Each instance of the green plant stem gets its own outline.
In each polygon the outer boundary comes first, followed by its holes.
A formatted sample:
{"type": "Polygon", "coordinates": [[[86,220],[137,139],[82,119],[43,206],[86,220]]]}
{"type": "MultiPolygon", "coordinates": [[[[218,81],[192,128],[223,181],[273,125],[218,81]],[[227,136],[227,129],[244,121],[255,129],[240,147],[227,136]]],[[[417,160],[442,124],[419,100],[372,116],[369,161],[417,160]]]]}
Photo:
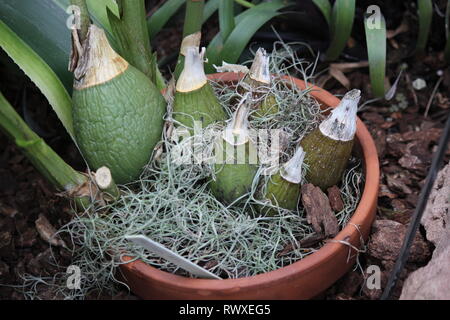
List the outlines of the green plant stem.
{"type": "Polygon", "coordinates": [[[120,191],[117,186],[113,179],[110,171],[109,168],[105,167],[101,167],[96,171],[95,176],[95,180],[99,189],[103,191],[103,193],[107,196],[103,198],[105,198],[108,200],[113,201],[117,200],[120,196],[120,191]]]}
{"type": "Polygon", "coordinates": [[[233,0],[237,3],[247,8],[251,8],[255,6],[256,5],[252,3],[244,0],[233,0]]]}
{"type": "Polygon", "coordinates": [[[45,143],[43,139],[33,132],[0,92],[0,127],[8,136],[14,140],[16,144],[23,152],[41,174],[60,191],[71,191],[87,181],[87,177],[76,171],[66,163],[45,143]]]}
{"type": "Polygon", "coordinates": [[[223,41],[225,42],[228,37],[235,27],[234,12],[234,0],[222,0],[219,4],[219,23],[221,36],[223,41]]]}
{"type": "Polygon", "coordinates": [[[119,13],[121,11],[122,15],[118,17],[111,11],[107,8],[108,17],[115,37],[118,43],[119,54],[132,65],[145,74],[156,84],[158,75],[157,68],[156,57],[152,52],[147,26],[145,6],[144,0],[118,0],[119,13]]]}
{"type": "Polygon", "coordinates": [[[183,38],[191,34],[193,34],[201,30],[202,25],[203,21],[204,0],[186,0],[186,11],[184,24],[183,29],[183,38]]]}
{"type": "Polygon", "coordinates": [[[90,24],[90,20],[89,13],[87,5],[86,0],[71,0],[71,4],[78,7],[80,10],[80,28],[78,31],[78,36],[83,43],[86,38],[88,30],[90,24]]]}
{"type": "MultiPolygon", "coordinates": [[[[183,39],[187,36],[195,33],[201,31],[203,20],[203,15],[205,0],[186,0],[186,8],[184,24],[183,29],[183,39]]],[[[183,68],[184,64],[184,56],[180,54],[179,55],[174,73],[175,79],[179,79],[178,78],[183,68]]]]}

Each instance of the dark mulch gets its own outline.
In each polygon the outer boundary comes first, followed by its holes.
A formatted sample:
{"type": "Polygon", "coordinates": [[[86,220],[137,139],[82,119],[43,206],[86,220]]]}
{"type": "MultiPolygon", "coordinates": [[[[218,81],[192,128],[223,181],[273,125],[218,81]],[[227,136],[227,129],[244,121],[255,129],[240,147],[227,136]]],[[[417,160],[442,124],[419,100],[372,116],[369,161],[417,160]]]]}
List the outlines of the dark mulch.
{"type": "MultiPolygon", "coordinates": [[[[351,271],[320,297],[328,299],[379,299],[382,290],[371,290],[364,284],[370,265],[379,266],[382,274],[381,283],[383,289],[393,265],[407,225],[413,212],[446,117],[450,108],[450,74],[443,61],[442,54],[432,49],[428,55],[418,59],[410,54],[411,35],[401,34],[390,41],[388,75],[392,84],[399,71],[401,63],[406,62],[409,66],[401,81],[395,98],[389,102],[369,104],[359,116],[368,127],[377,145],[382,173],[377,215],[367,252],[359,255],[361,269],[351,271]],[[438,79],[437,70],[442,70],[444,78],[432,102],[428,117],[424,117],[425,108],[438,79]],[[422,77],[427,83],[427,87],[419,91],[412,89],[412,81],[422,77]],[[376,241],[372,239],[389,239],[389,241],[376,241]]],[[[56,195],[52,188],[6,136],[0,133],[0,285],[22,285],[21,276],[25,273],[43,276],[51,276],[57,272],[65,272],[65,267],[55,267],[53,257],[62,266],[70,266],[70,254],[66,248],[53,246],[51,251],[49,245],[39,233],[35,223],[40,215],[44,215],[56,229],[70,220],[70,206],[68,201],[56,195]]],[[[0,79],[0,89],[28,121],[64,159],[79,170],[83,170],[83,164],[76,150],[46,103],[32,84],[25,80],[20,72],[13,70],[9,62],[0,67],[7,68],[8,79],[0,79]],[[28,99],[21,100],[25,87],[28,99]]],[[[163,30],[154,41],[153,45],[159,56],[165,58],[163,73],[168,76],[168,67],[173,67],[178,52],[179,36],[182,25],[179,18],[174,18],[170,28],[163,30]]],[[[425,240],[422,234],[418,234],[413,256],[407,264],[393,297],[399,296],[403,279],[412,271],[426,264],[430,258],[433,247],[425,240]]],[[[356,69],[345,74],[353,87],[363,89],[364,98],[371,96],[367,69],[356,69]]],[[[395,29],[405,16],[414,29],[414,20],[408,12],[399,14],[400,8],[392,8],[389,29],[395,29]]],[[[24,299],[19,290],[8,286],[0,286],[0,299],[24,299]]],[[[332,78],[326,82],[325,88],[336,94],[343,94],[346,90],[332,78]]],[[[206,34],[204,41],[209,41],[217,28],[217,21],[213,19],[205,28],[206,34]]],[[[99,297],[106,299],[135,299],[125,289],[121,289],[119,295],[112,297],[99,297]]],[[[280,20],[277,25],[283,30],[296,27],[280,20]]],[[[42,296],[49,298],[54,297],[42,287],[42,296]]],[[[357,47],[349,50],[350,55],[358,51],[357,47]]],[[[430,44],[439,42],[432,37],[430,44]]],[[[450,149],[446,157],[447,162],[450,157],[450,149]]],[[[355,35],[356,43],[362,41],[355,35]]],[[[0,64],[5,61],[3,54],[0,64]]],[[[91,298],[99,298],[94,293],[91,298]]]]}

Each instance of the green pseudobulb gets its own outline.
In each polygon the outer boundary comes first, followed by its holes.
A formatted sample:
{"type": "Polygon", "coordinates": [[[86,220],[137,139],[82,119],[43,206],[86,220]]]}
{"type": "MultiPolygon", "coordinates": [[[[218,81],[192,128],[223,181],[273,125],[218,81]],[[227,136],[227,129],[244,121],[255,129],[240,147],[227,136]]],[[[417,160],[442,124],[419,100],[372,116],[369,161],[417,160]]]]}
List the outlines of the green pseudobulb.
{"type": "Polygon", "coordinates": [[[252,113],[252,117],[257,118],[264,118],[271,115],[277,114],[279,111],[279,107],[277,102],[275,96],[269,94],[261,103],[258,107],[256,111],[252,113]]]}
{"type": "MultiPolygon", "coordinates": [[[[261,190],[260,200],[265,200],[270,202],[272,206],[278,207],[284,209],[296,211],[300,196],[300,184],[302,180],[302,169],[305,153],[303,149],[299,146],[291,159],[287,162],[274,174],[267,181],[265,186],[261,190]]],[[[278,214],[279,210],[276,208],[262,205],[260,211],[262,214],[272,216],[278,214]]]]}
{"type": "Polygon", "coordinates": [[[318,128],[317,128],[303,139],[300,144],[306,152],[305,160],[304,160],[308,168],[306,172],[306,180],[314,185],[320,187],[323,191],[339,182],[350,158],[353,145],[353,140],[349,141],[334,140],[322,134],[318,128]]]}
{"type": "Polygon", "coordinates": [[[308,182],[325,190],[330,187],[339,183],[346,167],[352,151],[356,131],[357,115],[357,108],[360,97],[360,90],[354,89],[346,93],[340,103],[321,124],[304,138],[301,140],[300,144],[306,153],[304,161],[308,168],[306,174],[306,178],[308,182]]]}
{"type": "Polygon", "coordinates": [[[205,128],[209,125],[217,121],[223,121],[227,119],[227,114],[220,104],[204,72],[203,61],[204,51],[199,52],[199,48],[195,46],[186,47],[186,55],[184,61],[184,66],[176,85],[176,91],[174,96],[173,113],[174,120],[184,126],[191,129],[194,128],[194,122],[200,122],[201,128],[205,128]]]}
{"type": "Polygon", "coordinates": [[[237,146],[231,145],[223,139],[222,143],[218,142],[216,152],[222,152],[223,156],[223,161],[219,162],[214,165],[215,172],[215,180],[211,180],[209,185],[211,191],[215,197],[224,203],[229,204],[251,191],[253,180],[259,167],[250,160],[250,154],[255,152],[254,150],[250,150],[255,147],[250,142],[237,146]],[[241,159],[244,161],[239,161],[237,154],[241,154],[245,156],[241,159]]]}
{"type": "Polygon", "coordinates": [[[188,92],[176,92],[174,100],[173,110],[174,114],[174,120],[189,128],[194,128],[194,121],[200,121],[203,129],[214,122],[227,119],[226,113],[220,104],[210,84],[207,81],[201,88],[188,92]]]}
{"type": "Polygon", "coordinates": [[[78,145],[83,155],[92,170],[105,166],[109,168],[115,183],[126,183],[137,179],[145,166],[149,161],[154,148],[161,137],[163,125],[163,119],[166,109],[166,102],[161,94],[147,76],[127,63],[110,48],[103,31],[92,25],[89,30],[83,65],[78,67],[80,71],[75,70],[76,81],[74,85],[73,100],[73,115],[75,134],[78,145]]]}
{"type": "MultiPolygon", "coordinates": [[[[277,206],[284,209],[291,210],[296,210],[300,195],[300,185],[292,183],[283,178],[279,172],[271,177],[267,184],[263,199],[269,200],[273,206],[277,206]]],[[[265,208],[264,205],[261,209],[262,214],[270,216],[274,216],[278,213],[277,209],[266,206],[265,208]]]]}
{"type": "Polygon", "coordinates": [[[258,170],[257,159],[257,150],[249,136],[248,125],[248,119],[249,109],[245,103],[246,96],[241,102],[223,133],[219,138],[215,146],[215,161],[214,168],[216,173],[215,178],[211,180],[210,185],[211,191],[217,199],[228,205],[251,191],[254,178],[258,170]]]}
{"type": "Polygon", "coordinates": [[[252,118],[263,118],[279,113],[279,107],[275,97],[270,91],[272,84],[272,78],[269,71],[269,57],[263,48],[259,48],[256,53],[250,69],[249,71],[243,79],[238,90],[241,94],[250,93],[254,102],[253,108],[254,112],[251,113],[252,118]]]}

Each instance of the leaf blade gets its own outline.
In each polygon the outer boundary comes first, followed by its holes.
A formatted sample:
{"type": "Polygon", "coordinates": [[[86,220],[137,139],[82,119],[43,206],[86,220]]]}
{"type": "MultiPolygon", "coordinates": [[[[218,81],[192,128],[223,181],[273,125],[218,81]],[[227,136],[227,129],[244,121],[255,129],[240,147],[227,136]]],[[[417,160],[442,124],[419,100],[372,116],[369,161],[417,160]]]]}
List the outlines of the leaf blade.
{"type": "Polygon", "coordinates": [[[355,0],[336,0],[332,10],[331,27],[331,33],[332,39],[328,49],[325,55],[327,61],[336,60],[339,56],[345,47],[346,43],[350,36],[352,30],[355,12],[355,0]]]}
{"type": "Polygon", "coordinates": [[[321,12],[325,19],[328,25],[329,27],[331,23],[331,11],[332,9],[329,0],[313,0],[313,2],[318,8],[321,12]]]}
{"type": "MultiPolygon", "coordinates": [[[[276,13],[273,17],[279,14],[278,10],[289,5],[288,1],[276,0],[275,1],[267,2],[259,4],[252,8],[246,10],[235,17],[236,26],[230,37],[234,32],[233,39],[239,37],[239,31],[235,32],[236,29],[245,32],[245,28],[238,26],[244,21],[252,28],[258,30],[264,23],[261,24],[262,19],[266,22],[271,19],[263,19],[266,17],[271,13],[276,13]],[[259,17],[259,28],[256,24],[252,26],[250,23],[253,17],[259,17]],[[260,16],[262,13],[264,17],[260,16]]],[[[205,64],[205,69],[206,73],[211,73],[215,72],[213,64],[221,63],[225,58],[221,53],[224,49],[224,43],[222,39],[220,31],[211,41],[207,49],[206,55],[208,59],[208,63],[205,64]]],[[[238,52],[236,52],[237,58],[230,59],[236,61],[242,52],[243,48],[238,52]]],[[[235,40],[232,40],[228,45],[230,48],[235,40]]],[[[251,37],[250,37],[244,46],[247,44],[251,37]]],[[[232,63],[231,60],[226,62],[232,63]]],[[[233,48],[226,50],[234,50],[233,48]]]]}
{"type": "Polygon", "coordinates": [[[418,8],[419,26],[419,30],[416,47],[416,54],[424,54],[429,35],[431,27],[432,18],[433,10],[433,5],[431,0],[418,0],[418,8]]]}
{"type": "Polygon", "coordinates": [[[223,41],[227,41],[226,40],[235,27],[234,12],[234,0],[221,0],[219,6],[219,26],[223,41]]]}
{"type": "Polygon", "coordinates": [[[261,12],[256,16],[247,18],[240,23],[233,31],[225,42],[223,47],[221,56],[223,60],[232,63],[236,63],[239,57],[254,34],[258,30],[267,22],[277,15],[281,14],[280,12],[266,11],[265,12],[261,12]]]}
{"type": "MultiPolygon", "coordinates": [[[[67,69],[71,48],[70,31],[66,24],[70,16],[66,11],[70,4],[70,0],[24,0],[18,1],[0,0],[0,19],[12,30],[46,62],[59,77],[69,92],[72,90],[73,76],[67,69]]],[[[110,33],[110,26],[106,18],[106,9],[104,6],[104,17],[103,14],[102,5],[108,4],[114,9],[115,4],[113,0],[88,0],[88,5],[91,14],[91,18],[100,26],[110,33]],[[106,26],[102,23],[107,22],[106,26]]]]}
{"type": "Polygon", "coordinates": [[[210,0],[205,3],[203,17],[203,22],[205,22],[213,15],[216,10],[218,10],[220,0],[210,0]]]}
{"type": "Polygon", "coordinates": [[[0,45],[13,60],[37,86],[47,99],[70,136],[74,139],[74,134],[72,116],[72,104],[71,99],[67,91],[58,77],[39,55],[34,51],[21,39],[4,23],[0,19],[0,45]]]}
{"type": "Polygon", "coordinates": [[[0,0],[0,19],[34,50],[55,72],[69,91],[72,86],[73,78],[71,73],[67,69],[71,45],[70,40],[70,30],[66,27],[65,23],[68,16],[62,8],[61,4],[46,0],[42,1],[18,1],[13,4],[9,1],[5,0],[0,0]]]}
{"type": "Polygon", "coordinates": [[[99,24],[99,26],[103,28],[107,33],[112,34],[112,29],[109,22],[106,9],[109,8],[114,14],[119,15],[118,10],[118,6],[114,0],[87,0],[88,9],[92,19],[99,24]]]}
{"type": "Polygon", "coordinates": [[[372,26],[368,23],[370,18],[366,17],[364,22],[369,63],[369,69],[373,95],[377,97],[383,97],[385,92],[384,84],[386,65],[386,24],[383,16],[380,12],[379,26],[372,26]]]}
{"type": "Polygon", "coordinates": [[[185,2],[184,0],[168,0],[157,10],[151,15],[147,22],[149,33],[150,39],[153,39],[156,35],[166,24],[169,20],[180,8],[185,2]]]}

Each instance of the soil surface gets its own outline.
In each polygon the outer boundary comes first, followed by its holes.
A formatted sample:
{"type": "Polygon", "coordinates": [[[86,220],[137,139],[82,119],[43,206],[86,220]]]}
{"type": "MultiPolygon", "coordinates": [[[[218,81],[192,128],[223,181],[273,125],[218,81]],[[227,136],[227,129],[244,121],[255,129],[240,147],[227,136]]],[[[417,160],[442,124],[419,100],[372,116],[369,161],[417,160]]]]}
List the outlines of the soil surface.
{"type": "MultiPolygon", "coordinates": [[[[426,55],[417,58],[412,52],[417,32],[417,19],[414,9],[403,3],[385,5],[383,1],[370,1],[380,5],[386,18],[388,29],[394,35],[388,41],[388,52],[387,81],[392,84],[403,67],[403,73],[394,96],[389,102],[385,100],[366,103],[359,115],[369,129],[376,143],[381,165],[381,186],[379,195],[377,216],[365,252],[359,254],[359,267],[347,274],[319,298],[328,299],[379,299],[391,271],[422,187],[444,124],[450,109],[450,72],[443,59],[443,19],[434,13],[433,29],[426,55]],[[381,289],[369,289],[366,283],[372,265],[379,266],[381,273],[381,289]],[[414,89],[417,79],[423,79],[427,85],[421,90],[414,89]]],[[[27,274],[50,277],[59,272],[65,272],[71,261],[69,250],[60,245],[50,246],[42,226],[43,219],[56,229],[71,220],[71,210],[69,201],[57,194],[12,142],[0,132],[0,299],[24,299],[22,275],[27,274]]],[[[7,58],[2,51],[0,55],[1,80],[0,90],[35,131],[70,164],[82,172],[86,168],[76,149],[39,91],[7,58]]],[[[297,14],[293,13],[286,18],[278,18],[272,22],[285,42],[305,40],[316,50],[322,50],[328,44],[327,35],[317,31],[323,22],[319,12],[313,6],[301,5],[297,14]],[[306,14],[316,18],[307,27],[298,22],[297,17],[306,14]]],[[[314,81],[336,95],[347,92],[342,83],[348,81],[349,87],[362,89],[364,103],[372,98],[368,71],[366,67],[344,70],[344,78],[335,79],[326,69],[327,64],[319,62],[318,71],[322,71],[314,81]]],[[[164,75],[169,76],[168,70],[173,69],[180,40],[183,16],[181,12],[170,20],[169,26],[159,33],[153,44],[158,53],[164,75]]],[[[416,237],[411,254],[394,294],[394,298],[399,298],[403,281],[407,275],[428,262],[434,249],[431,243],[426,241],[421,230],[416,237]]],[[[339,62],[356,62],[366,60],[364,33],[357,18],[350,42],[339,62]]],[[[270,46],[276,38],[272,30],[267,25],[253,38],[256,44],[270,46]]],[[[124,288],[120,288],[116,296],[100,295],[94,291],[87,299],[137,299],[124,288]]],[[[205,26],[203,42],[207,43],[217,31],[217,18],[215,14],[205,26]]],[[[38,289],[42,298],[57,299],[42,285],[38,289]]],[[[363,16],[360,11],[368,6],[362,0],[358,5],[357,16],[363,16]]],[[[437,7],[444,11],[446,1],[437,1],[437,7]]],[[[445,164],[450,160],[450,148],[446,154],[445,164]]],[[[148,1],[151,6],[163,1],[148,1]]],[[[63,239],[67,244],[71,239],[63,239]]]]}

